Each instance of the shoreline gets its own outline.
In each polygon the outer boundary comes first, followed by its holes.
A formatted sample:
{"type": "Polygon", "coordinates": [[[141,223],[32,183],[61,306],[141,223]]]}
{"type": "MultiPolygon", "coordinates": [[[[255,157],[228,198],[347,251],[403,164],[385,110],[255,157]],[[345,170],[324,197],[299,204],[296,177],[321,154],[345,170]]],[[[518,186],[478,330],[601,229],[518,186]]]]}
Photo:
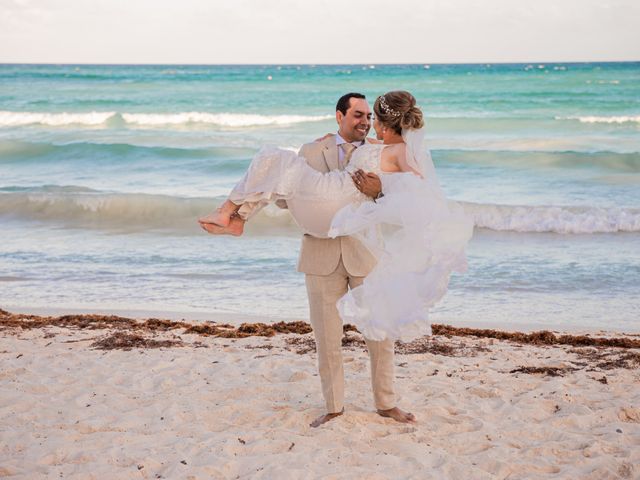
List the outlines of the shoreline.
{"type": "MultiPolygon", "coordinates": [[[[105,308],[57,307],[53,308],[37,307],[12,307],[8,309],[26,315],[49,316],[78,315],[113,315],[135,319],[160,318],[175,321],[191,321],[202,322],[231,323],[235,324],[261,322],[297,321],[301,319],[293,317],[266,317],[262,315],[257,315],[229,312],[222,312],[213,310],[209,312],[195,311],[181,311],[146,309],[116,308],[105,308]]],[[[0,305],[0,310],[6,310],[7,307],[0,305]]]]}
{"type": "MultiPolygon", "coordinates": [[[[98,314],[70,314],[55,316],[42,316],[25,313],[13,313],[0,309],[0,331],[11,332],[17,330],[44,329],[52,327],[80,330],[105,330],[147,332],[155,334],[159,332],[174,332],[182,328],[182,333],[225,338],[244,338],[254,336],[271,337],[277,334],[293,334],[304,335],[312,333],[311,325],[304,321],[281,321],[273,323],[257,322],[243,322],[239,325],[225,322],[208,321],[204,322],[190,323],[183,318],[178,320],[153,316],[145,318],[98,314]]],[[[572,334],[543,330],[528,332],[472,328],[438,324],[431,324],[432,334],[407,342],[396,340],[396,348],[410,346],[427,338],[436,336],[455,337],[471,337],[536,345],[566,345],[584,347],[607,347],[627,349],[640,349],[640,334],[618,333],[616,337],[601,330],[595,338],[592,333],[572,334]]],[[[362,337],[355,326],[346,323],[342,328],[345,335],[354,332],[362,337]]],[[[640,365],[640,355],[637,361],[640,365]]]]}
{"type": "MultiPolygon", "coordinates": [[[[56,307],[52,308],[9,306],[0,305],[0,310],[9,310],[18,314],[44,316],[82,315],[112,315],[141,320],[149,318],[160,318],[175,321],[227,323],[238,326],[244,323],[265,323],[294,322],[301,321],[309,324],[308,317],[286,316],[270,316],[242,313],[213,311],[209,312],[195,311],[181,311],[146,309],[118,308],[104,308],[56,307]]],[[[504,331],[510,331],[515,330],[527,333],[543,330],[548,330],[557,334],[567,334],[580,335],[597,334],[610,336],[617,335],[635,335],[640,334],[640,325],[635,329],[608,329],[592,327],[584,327],[576,325],[564,325],[560,328],[547,323],[530,321],[526,323],[514,325],[510,328],[502,322],[475,321],[468,321],[452,318],[451,321],[443,322],[438,320],[438,323],[453,323],[456,328],[490,329],[504,331]]]]}

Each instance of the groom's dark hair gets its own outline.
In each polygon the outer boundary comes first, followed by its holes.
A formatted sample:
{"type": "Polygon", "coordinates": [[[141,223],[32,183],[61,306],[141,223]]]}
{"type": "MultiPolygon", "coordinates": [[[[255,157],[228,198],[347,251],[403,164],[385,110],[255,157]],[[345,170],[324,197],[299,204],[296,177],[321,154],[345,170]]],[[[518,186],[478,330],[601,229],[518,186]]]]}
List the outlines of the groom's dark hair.
{"type": "Polygon", "coordinates": [[[350,98],[366,99],[365,95],[355,92],[351,92],[341,96],[336,105],[336,111],[341,111],[345,116],[350,104],[350,98]]]}

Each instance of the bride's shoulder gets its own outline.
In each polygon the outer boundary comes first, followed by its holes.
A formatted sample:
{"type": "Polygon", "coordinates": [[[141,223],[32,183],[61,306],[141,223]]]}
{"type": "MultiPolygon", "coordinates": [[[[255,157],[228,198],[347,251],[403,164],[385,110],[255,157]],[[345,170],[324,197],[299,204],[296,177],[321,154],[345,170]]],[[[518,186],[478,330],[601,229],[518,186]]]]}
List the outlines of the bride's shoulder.
{"type": "Polygon", "coordinates": [[[384,155],[396,158],[404,158],[406,154],[406,143],[396,143],[392,144],[384,145],[384,155]]]}
{"type": "Polygon", "coordinates": [[[402,143],[398,143],[396,144],[392,144],[384,145],[381,155],[381,165],[384,165],[383,170],[388,172],[405,171],[402,167],[406,162],[406,144],[402,143]]]}

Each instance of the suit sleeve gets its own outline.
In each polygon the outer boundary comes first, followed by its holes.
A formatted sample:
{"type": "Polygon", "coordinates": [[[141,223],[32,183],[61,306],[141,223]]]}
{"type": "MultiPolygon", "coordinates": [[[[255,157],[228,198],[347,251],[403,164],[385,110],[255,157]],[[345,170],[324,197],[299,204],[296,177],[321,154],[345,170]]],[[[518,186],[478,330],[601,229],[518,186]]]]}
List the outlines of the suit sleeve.
{"type": "Polygon", "coordinates": [[[298,156],[308,159],[308,154],[311,147],[311,145],[309,144],[304,144],[300,149],[298,153],[298,156]]]}
{"type": "MultiPolygon", "coordinates": [[[[304,158],[309,164],[308,156],[310,152],[313,147],[313,143],[305,143],[298,151],[298,156],[304,158]]],[[[288,208],[286,200],[276,200],[276,205],[281,208],[286,210],[288,208]]]]}
{"type": "MultiPolygon", "coordinates": [[[[298,152],[298,156],[303,157],[306,159],[308,158],[307,155],[310,150],[311,144],[304,144],[300,149],[298,152]]],[[[288,209],[287,203],[286,200],[278,200],[274,203],[280,208],[283,209],[288,209]]]]}

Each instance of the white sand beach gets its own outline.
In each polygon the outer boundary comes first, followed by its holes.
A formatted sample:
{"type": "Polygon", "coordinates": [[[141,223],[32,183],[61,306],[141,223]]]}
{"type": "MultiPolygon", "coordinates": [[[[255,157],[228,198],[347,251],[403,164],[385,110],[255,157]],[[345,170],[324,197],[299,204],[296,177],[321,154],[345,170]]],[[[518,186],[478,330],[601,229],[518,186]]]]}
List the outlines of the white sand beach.
{"type": "MultiPolygon", "coordinates": [[[[50,325],[25,329],[13,323],[0,324],[0,476],[12,478],[128,479],[132,478],[383,479],[640,479],[640,349],[559,345],[533,345],[487,338],[436,335],[398,348],[396,363],[398,405],[411,411],[419,418],[416,424],[399,424],[374,413],[369,382],[368,357],[357,333],[349,332],[344,350],[346,381],[346,414],[318,428],[308,427],[311,420],[324,412],[311,334],[280,334],[270,337],[225,338],[183,333],[183,327],[167,331],[73,328],[50,325]],[[130,342],[135,334],[148,340],[180,342],[154,349],[152,343],[127,349],[99,349],[96,342],[112,337],[105,347],[115,347],[113,333],[130,342]]],[[[622,336],[637,343],[640,335],[622,336]]],[[[607,332],[592,332],[592,336],[605,337],[607,332]]]]}

